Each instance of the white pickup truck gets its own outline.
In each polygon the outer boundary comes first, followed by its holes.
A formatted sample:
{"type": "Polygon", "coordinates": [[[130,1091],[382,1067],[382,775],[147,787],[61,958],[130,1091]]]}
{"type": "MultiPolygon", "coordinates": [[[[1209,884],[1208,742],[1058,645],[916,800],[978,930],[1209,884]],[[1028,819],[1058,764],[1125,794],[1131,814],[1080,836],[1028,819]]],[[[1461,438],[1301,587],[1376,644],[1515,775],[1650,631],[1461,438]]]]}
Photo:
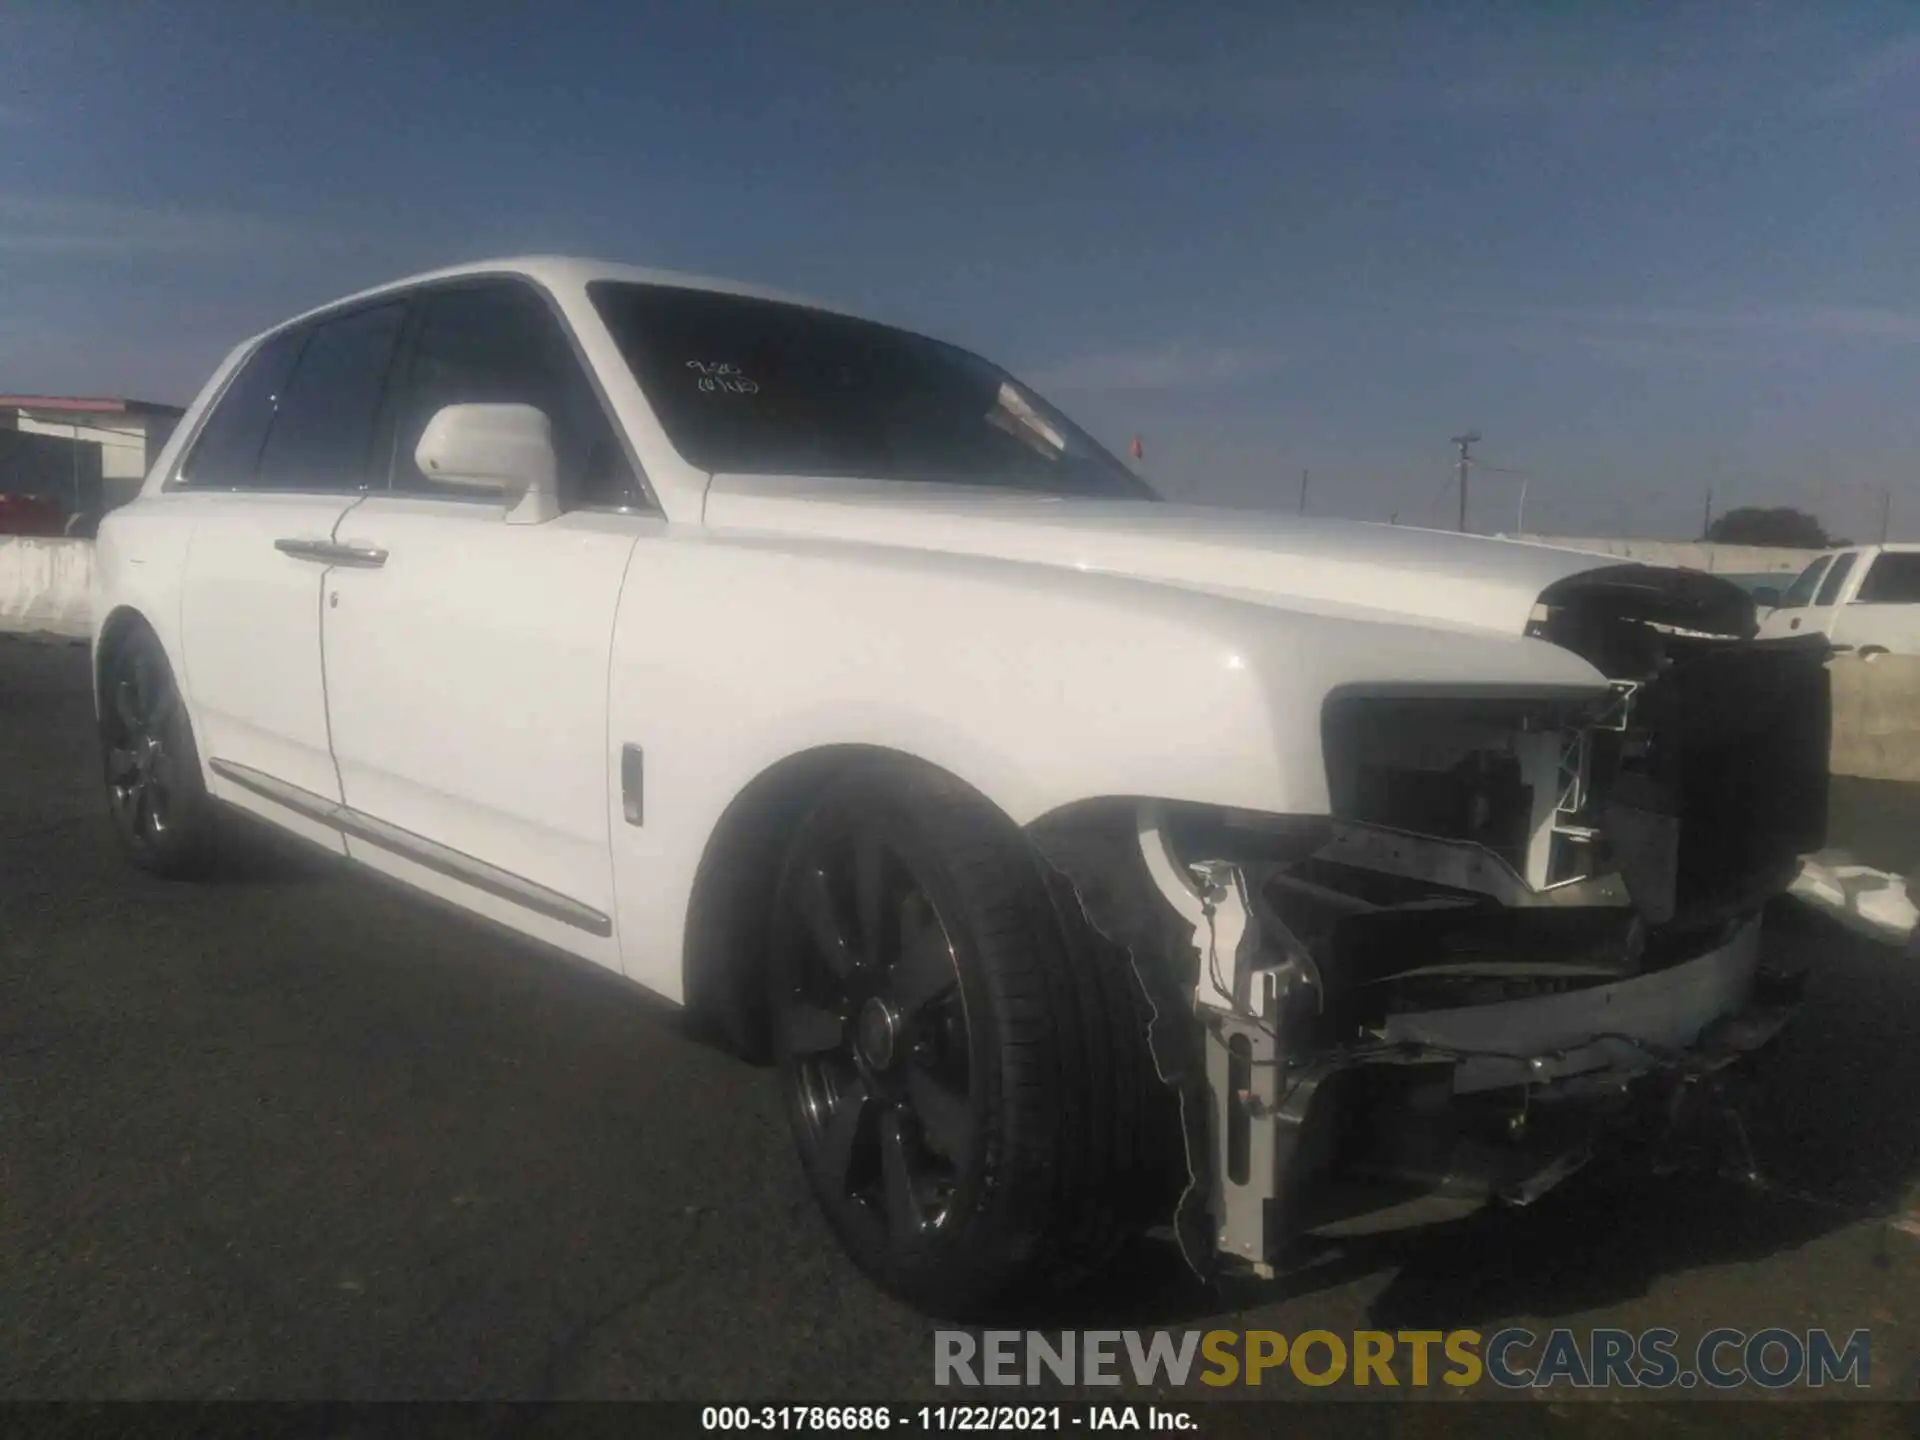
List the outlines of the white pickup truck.
{"type": "Polygon", "coordinates": [[[1920,544],[1891,544],[1842,549],[1815,557],[1779,598],[1777,606],[1764,616],[1759,629],[1760,639],[1822,633],[1838,650],[1869,655],[1877,653],[1920,654],[1920,544]]]}

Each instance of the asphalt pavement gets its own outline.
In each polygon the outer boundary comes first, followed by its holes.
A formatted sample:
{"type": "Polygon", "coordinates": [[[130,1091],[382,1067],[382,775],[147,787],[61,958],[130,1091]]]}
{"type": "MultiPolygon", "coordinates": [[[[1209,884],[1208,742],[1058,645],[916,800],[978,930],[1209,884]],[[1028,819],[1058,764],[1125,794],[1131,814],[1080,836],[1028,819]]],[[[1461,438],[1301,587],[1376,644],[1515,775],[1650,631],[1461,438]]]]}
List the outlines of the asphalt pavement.
{"type": "MultiPolygon", "coordinates": [[[[199,886],[154,881],[122,862],[102,810],[83,648],[0,637],[0,1398],[845,1398],[935,1395],[932,1324],[874,1291],[839,1255],[805,1195],[770,1074],[708,1048],[666,1007],[613,976],[580,970],[332,864],[260,845],[232,878],[199,886]]],[[[1872,1329],[1874,1390],[1919,1396],[1920,966],[1787,905],[1769,922],[1769,956],[1811,972],[1808,1008],[1778,1045],[1748,1115],[1765,1185],[1592,1173],[1534,1205],[1345,1250],[1300,1275],[1222,1295],[1189,1284],[1167,1249],[1144,1241],[1097,1290],[1027,1322],[1052,1328],[1450,1329],[1501,1325],[1872,1329]]]]}

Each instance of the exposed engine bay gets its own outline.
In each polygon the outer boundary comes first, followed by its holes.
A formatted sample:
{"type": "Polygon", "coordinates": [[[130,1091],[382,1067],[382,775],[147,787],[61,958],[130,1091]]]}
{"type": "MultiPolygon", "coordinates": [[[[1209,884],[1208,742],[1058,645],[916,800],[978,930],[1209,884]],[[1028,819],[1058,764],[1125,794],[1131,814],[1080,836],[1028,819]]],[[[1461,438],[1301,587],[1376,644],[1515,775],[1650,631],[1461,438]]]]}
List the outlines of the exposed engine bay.
{"type": "Polygon", "coordinates": [[[1823,641],[1756,642],[1752,601],[1735,586],[1704,574],[1620,564],[1576,575],[1542,594],[1527,635],[1582,656],[1606,679],[1602,693],[1333,693],[1322,709],[1330,814],[1281,817],[1147,802],[1038,827],[1035,841],[1073,885],[1095,930],[1128,955],[1150,1008],[1153,1063],[1179,1097],[1190,1176],[1175,1228],[1196,1268],[1231,1260],[1269,1271],[1297,1235],[1391,1228],[1497,1201],[1526,1204],[1576,1170],[1615,1134],[1668,1132],[1700,1104],[1716,1106],[1722,1073],[1777,1032],[1793,1009],[1793,985],[1759,966],[1759,912],[1825,838],[1830,707],[1823,641]]]}

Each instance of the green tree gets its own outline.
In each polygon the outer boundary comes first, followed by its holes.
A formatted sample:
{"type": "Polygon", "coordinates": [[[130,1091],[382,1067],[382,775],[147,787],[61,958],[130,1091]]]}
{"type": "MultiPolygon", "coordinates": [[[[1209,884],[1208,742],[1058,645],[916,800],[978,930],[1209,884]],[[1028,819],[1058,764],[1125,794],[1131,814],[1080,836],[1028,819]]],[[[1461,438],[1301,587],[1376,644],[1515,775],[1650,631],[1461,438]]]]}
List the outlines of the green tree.
{"type": "Polygon", "coordinates": [[[1707,529],[1706,540],[1718,543],[1805,549],[1825,549],[1835,545],[1817,518],[1803,511],[1790,507],[1738,507],[1716,518],[1707,529]]]}

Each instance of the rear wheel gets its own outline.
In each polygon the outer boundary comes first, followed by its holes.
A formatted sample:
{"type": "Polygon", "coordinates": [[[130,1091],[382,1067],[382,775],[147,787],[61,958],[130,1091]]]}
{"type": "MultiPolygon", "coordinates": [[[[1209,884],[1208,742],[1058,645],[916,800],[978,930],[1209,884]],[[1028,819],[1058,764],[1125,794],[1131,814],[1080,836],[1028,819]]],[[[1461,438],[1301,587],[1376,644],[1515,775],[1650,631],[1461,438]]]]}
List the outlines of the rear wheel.
{"type": "Polygon", "coordinates": [[[1017,829],[985,802],[943,774],[902,762],[877,762],[839,782],[799,827],[776,894],[770,969],[773,1039],[791,1122],[808,1180],[830,1224],[856,1263],[889,1290],[931,1311],[965,1315],[1034,1284],[1060,1285],[1097,1268],[1126,1232],[1114,1194],[1124,1068],[1140,1057],[1121,1053],[1075,965],[1038,861],[1017,829]]]}
{"type": "Polygon", "coordinates": [[[106,641],[100,668],[100,739],[109,810],[121,845],[137,866],[159,875],[182,879],[202,873],[215,856],[217,817],[205,787],[193,734],[163,649],[151,630],[137,624],[106,641]]]}

